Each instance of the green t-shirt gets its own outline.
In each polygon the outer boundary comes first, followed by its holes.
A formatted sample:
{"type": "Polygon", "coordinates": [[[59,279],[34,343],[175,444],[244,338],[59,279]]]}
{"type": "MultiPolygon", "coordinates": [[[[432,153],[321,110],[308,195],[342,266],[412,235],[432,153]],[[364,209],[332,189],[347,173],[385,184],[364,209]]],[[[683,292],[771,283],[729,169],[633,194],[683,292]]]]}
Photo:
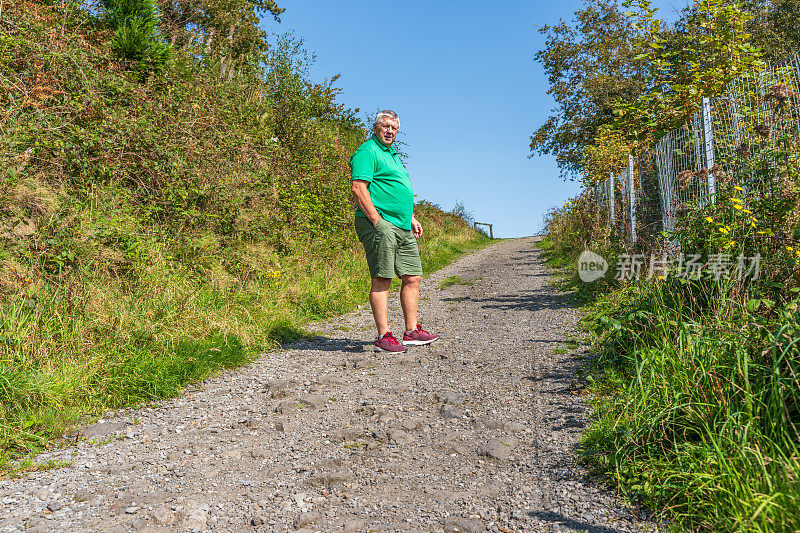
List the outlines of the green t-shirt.
{"type": "MultiPolygon", "coordinates": [[[[374,134],[370,139],[363,143],[350,158],[351,180],[362,180],[368,182],[368,190],[373,204],[381,217],[402,229],[411,230],[411,220],[413,213],[413,193],[408,173],[402,164],[396,151],[392,146],[386,147],[374,134]]],[[[356,216],[366,217],[360,207],[356,212],[356,216]]]]}

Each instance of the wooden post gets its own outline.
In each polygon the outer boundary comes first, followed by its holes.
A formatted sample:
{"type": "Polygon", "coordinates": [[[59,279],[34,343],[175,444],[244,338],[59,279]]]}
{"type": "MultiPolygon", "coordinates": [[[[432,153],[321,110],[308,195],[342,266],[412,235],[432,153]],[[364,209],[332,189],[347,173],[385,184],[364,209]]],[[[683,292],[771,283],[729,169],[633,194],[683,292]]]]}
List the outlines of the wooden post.
{"type": "Polygon", "coordinates": [[[474,222],[473,226],[475,230],[477,230],[477,226],[480,225],[488,226],[489,228],[490,235],[490,239],[493,239],[493,224],[478,222],[474,222]]]}

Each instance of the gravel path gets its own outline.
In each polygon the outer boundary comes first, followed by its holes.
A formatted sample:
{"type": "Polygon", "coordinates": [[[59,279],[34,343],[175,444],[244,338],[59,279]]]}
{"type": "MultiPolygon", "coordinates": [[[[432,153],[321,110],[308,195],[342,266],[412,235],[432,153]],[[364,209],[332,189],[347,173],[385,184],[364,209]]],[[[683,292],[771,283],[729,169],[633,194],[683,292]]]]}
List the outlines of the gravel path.
{"type": "MultiPolygon", "coordinates": [[[[0,531],[463,531],[585,531],[600,533],[652,529],[575,465],[573,450],[586,422],[586,408],[577,393],[576,356],[583,348],[562,353],[566,340],[577,336],[577,312],[547,281],[548,274],[532,238],[501,241],[434,274],[423,283],[420,311],[427,327],[444,335],[435,345],[410,349],[407,355],[374,354],[369,343],[375,334],[368,308],[314,326],[320,336],[265,355],[249,367],[210,378],[181,397],[154,406],[121,412],[83,429],[85,440],[37,458],[71,462],[70,466],[30,474],[23,478],[0,480],[0,531]],[[439,282],[452,274],[473,282],[439,289],[439,282]]],[[[397,296],[392,297],[391,325],[402,327],[397,296]]]]}

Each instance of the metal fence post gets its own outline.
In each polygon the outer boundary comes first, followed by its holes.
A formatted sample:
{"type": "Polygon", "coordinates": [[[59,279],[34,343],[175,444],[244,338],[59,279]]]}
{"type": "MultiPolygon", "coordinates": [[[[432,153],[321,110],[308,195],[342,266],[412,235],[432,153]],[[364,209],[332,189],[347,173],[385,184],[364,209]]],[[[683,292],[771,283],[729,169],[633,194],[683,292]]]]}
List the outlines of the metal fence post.
{"type": "Polygon", "coordinates": [[[629,194],[630,216],[631,244],[633,247],[636,243],[636,223],[635,200],[634,163],[633,156],[629,154],[628,163],[628,188],[629,194]]]}
{"type": "Polygon", "coordinates": [[[716,202],[716,196],[715,179],[712,170],[715,164],[715,159],[713,139],[713,127],[711,113],[711,105],[709,97],[703,97],[702,102],[703,126],[705,161],[705,165],[708,172],[707,178],[709,199],[713,206],[716,202]]]}
{"type": "Polygon", "coordinates": [[[608,190],[609,208],[610,222],[612,226],[615,224],[615,196],[614,175],[612,171],[609,178],[609,192],[608,190]]]}

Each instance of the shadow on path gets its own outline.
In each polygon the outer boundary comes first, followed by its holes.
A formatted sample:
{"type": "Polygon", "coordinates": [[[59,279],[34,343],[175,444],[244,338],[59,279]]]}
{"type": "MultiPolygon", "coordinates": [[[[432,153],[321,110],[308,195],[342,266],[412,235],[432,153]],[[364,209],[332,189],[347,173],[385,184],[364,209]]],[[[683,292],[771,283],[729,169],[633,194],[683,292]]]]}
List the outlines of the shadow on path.
{"type": "Polygon", "coordinates": [[[572,530],[591,533],[619,533],[620,530],[613,528],[602,526],[597,526],[582,522],[577,521],[566,517],[560,514],[550,511],[532,511],[527,514],[534,518],[551,523],[555,523],[572,530]]]}
{"type": "Polygon", "coordinates": [[[326,352],[352,352],[356,353],[365,352],[365,346],[371,345],[372,341],[368,341],[350,338],[335,338],[324,336],[317,336],[294,342],[283,347],[287,349],[326,352]]]}
{"type": "Polygon", "coordinates": [[[535,311],[545,309],[555,309],[576,308],[578,303],[567,295],[561,293],[557,293],[553,288],[546,287],[537,289],[516,292],[511,294],[493,295],[480,298],[471,297],[470,300],[479,304],[484,308],[518,311],[519,310],[535,311]]]}

